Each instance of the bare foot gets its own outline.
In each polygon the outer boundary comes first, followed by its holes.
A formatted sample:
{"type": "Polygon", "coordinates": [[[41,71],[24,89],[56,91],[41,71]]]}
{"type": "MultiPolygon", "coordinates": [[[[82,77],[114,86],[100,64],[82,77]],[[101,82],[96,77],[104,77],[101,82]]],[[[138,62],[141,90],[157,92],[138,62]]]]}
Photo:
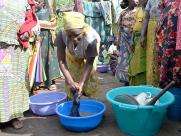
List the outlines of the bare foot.
{"type": "Polygon", "coordinates": [[[13,119],[11,122],[12,127],[16,129],[20,129],[24,127],[22,126],[24,126],[22,121],[18,119],[13,119]]]}
{"type": "Polygon", "coordinates": [[[51,84],[53,85],[50,85],[49,89],[52,91],[55,91],[57,89],[55,84],[51,84]]]}

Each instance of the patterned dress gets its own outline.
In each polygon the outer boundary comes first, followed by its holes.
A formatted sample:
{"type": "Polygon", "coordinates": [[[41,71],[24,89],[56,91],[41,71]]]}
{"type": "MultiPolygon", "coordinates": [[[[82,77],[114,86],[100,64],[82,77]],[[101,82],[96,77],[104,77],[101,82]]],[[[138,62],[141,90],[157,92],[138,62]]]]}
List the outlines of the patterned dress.
{"type": "Polygon", "coordinates": [[[26,50],[22,49],[17,39],[17,33],[20,28],[20,26],[24,23],[25,17],[25,13],[27,9],[29,6],[27,2],[27,0],[5,0],[3,1],[1,0],[0,7],[0,123],[7,122],[13,119],[18,118],[23,116],[23,112],[29,109],[29,93],[28,78],[26,78],[27,72],[29,54],[28,49],[26,50]]]}
{"type": "Polygon", "coordinates": [[[129,84],[131,85],[135,85],[146,84],[146,48],[142,48],[141,45],[141,41],[140,43],[141,37],[141,28],[142,28],[145,15],[145,9],[144,11],[143,7],[138,7],[136,12],[135,15],[135,22],[133,26],[133,31],[134,39],[133,37],[134,47],[134,51],[131,52],[130,56],[129,73],[129,84]]]}
{"type": "MultiPolygon", "coordinates": [[[[57,56],[57,47],[54,46],[53,36],[50,30],[46,29],[41,29],[41,31],[40,35],[42,39],[41,48],[40,52],[41,51],[42,66],[39,67],[43,67],[39,69],[45,70],[45,76],[47,77],[44,77],[45,86],[48,87],[51,85],[52,81],[53,80],[58,78],[62,76],[61,75],[59,68],[57,56]]],[[[43,20],[48,21],[53,18],[53,14],[50,9],[54,8],[53,7],[49,8],[49,5],[47,0],[41,0],[41,6],[37,6],[36,9],[36,15],[37,15],[39,20],[43,20]]],[[[35,81],[36,82],[40,83],[39,76],[36,75],[37,79],[36,77],[35,81]]],[[[53,2],[55,0],[49,0],[49,2],[53,2]]],[[[40,72],[36,72],[37,75],[40,72]]],[[[40,61],[39,63],[41,63],[40,61]]]]}
{"type": "Polygon", "coordinates": [[[148,12],[150,16],[147,30],[147,34],[146,51],[146,83],[150,85],[157,86],[158,86],[159,83],[157,75],[158,75],[158,71],[155,66],[156,65],[155,60],[155,30],[157,26],[158,22],[158,21],[160,18],[160,11],[158,6],[159,4],[159,0],[148,0],[145,10],[148,12]]]}
{"type": "Polygon", "coordinates": [[[122,82],[128,83],[128,78],[129,60],[131,49],[132,44],[133,46],[132,33],[132,27],[134,23],[134,18],[136,10],[137,9],[132,9],[134,10],[126,10],[121,13],[119,21],[119,29],[120,33],[119,38],[120,39],[119,43],[120,53],[118,61],[118,64],[116,68],[116,74],[115,76],[122,82]]]}
{"type": "Polygon", "coordinates": [[[173,80],[176,81],[176,85],[177,87],[181,86],[181,50],[176,50],[176,40],[177,32],[178,12],[180,1],[181,0],[161,0],[160,2],[160,6],[162,9],[161,18],[161,22],[160,20],[159,24],[156,35],[157,35],[156,44],[157,42],[157,52],[159,65],[160,78],[159,76],[160,82],[160,87],[164,87],[170,82],[173,80]]]}

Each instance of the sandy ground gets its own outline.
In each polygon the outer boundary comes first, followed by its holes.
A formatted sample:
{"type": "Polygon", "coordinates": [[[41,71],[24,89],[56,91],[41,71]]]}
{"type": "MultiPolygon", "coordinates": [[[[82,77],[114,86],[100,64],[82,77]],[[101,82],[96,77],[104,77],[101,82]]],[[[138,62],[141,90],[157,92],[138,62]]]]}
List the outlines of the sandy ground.
{"type": "MultiPolygon", "coordinates": [[[[102,101],[106,104],[107,108],[107,109],[105,113],[105,117],[99,127],[89,132],[85,133],[78,133],[70,132],[63,128],[59,123],[57,116],[41,117],[36,116],[31,113],[31,111],[29,111],[25,113],[25,117],[23,119],[25,127],[17,131],[9,126],[5,128],[1,129],[0,136],[111,136],[127,136],[121,132],[118,128],[111,109],[111,105],[106,101],[104,97],[106,92],[112,88],[121,86],[121,84],[110,74],[112,73],[107,73],[105,74],[99,74],[100,84],[102,97],[102,101]]],[[[181,136],[181,134],[176,130],[181,126],[181,122],[179,123],[180,122],[165,121],[162,128],[157,136],[181,136]]],[[[60,90],[63,89],[63,81],[57,81],[57,85],[60,90]]]]}

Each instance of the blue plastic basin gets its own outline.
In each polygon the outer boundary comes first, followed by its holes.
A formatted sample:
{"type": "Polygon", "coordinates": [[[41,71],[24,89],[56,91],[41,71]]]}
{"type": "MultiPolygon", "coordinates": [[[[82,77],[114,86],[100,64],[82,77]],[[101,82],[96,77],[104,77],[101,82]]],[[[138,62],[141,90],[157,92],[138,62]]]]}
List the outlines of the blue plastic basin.
{"type": "Polygon", "coordinates": [[[167,114],[169,119],[175,121],[181,121],[181,88],[178,87],[174,87],[168,90],[175,96],[175,102],[169,107],[168,112],[167,114]]]}
{"type": "Polygon", "coordinates": [[[122,94],[137,95],[143,92],[150,92],[154,95],[156,95],[159,93],[160,89],[158,88],[146,86],[131,86],[127,87],[122,87],[113,89],[108,92],[107,91],[106,97],[109,102],[111,102],[113,111],[119,128],[121,131],[129,135],[134,136],[153,136],[157,134],[159,132],[163,122],[164,121],[168,106],[172,104],[174,101],[174,96],[169,92],[167,92],[159,99],[160,103],[159,105],[151,106],[144,106],[132,105],[121,103],[114,101],[114,98],[118,95],[122,94]]]}
{"type": "Polygon", "coordinates": [[[65,102],[56,107],[56,112],[59,118],[60,123],[67,129],[71,131],[78,132],[84,132],[89,131],[97,127],[101,122],[103,118],[103,114],[104,114],[106,108],[104,104],[101,102],[94,100],[80,100],[80,105],[79,112],[82,113],[82,112],[87,113],[91,113],[91,115],[87,116],[77,117],[73,117],[69,116],[72,105],[72,102],[65,102]]]}
{"type": "Polygon", "coordinates": [[[57,105],[65,101],[67,97],[67,95],[63,92],[50,92],[46,93],[38,94],[35,95],[30,97],[30,107],[32,112],[37,115],[44,116],[52,115],[56,114],[55,110],[57,105]]]}

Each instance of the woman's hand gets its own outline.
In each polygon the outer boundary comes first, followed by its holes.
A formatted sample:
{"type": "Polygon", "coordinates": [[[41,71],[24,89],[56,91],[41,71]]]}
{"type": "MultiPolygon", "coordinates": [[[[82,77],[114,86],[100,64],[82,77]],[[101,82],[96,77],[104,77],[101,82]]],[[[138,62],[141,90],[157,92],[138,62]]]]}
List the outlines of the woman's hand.
{"type": "Polygon", "coordinates": [[[141,36],[141,44],[142,48],[145,48],[146,46],[146,37],[145,36],[141,36]]]}
{"type": "Polygon", "coordinates": [[[20,37],[22,41],[28,41],[30,36],[28,32],[24,32],[26,33],[23,33],[20,37]]]}
{"type": "Polygon", "coordinates": [[[79,82],[79,88],[78,93],[78,97],[81,97],[82,96],[82,92],[84,84],[83,82],[79,82]]]}
{"type": "Polygon", "coordinates": [[[76,90],[78,91],[79,89],[79,84],[75,82],[70,82],[72,83],[68,83],[68,86],[69,90],[73,91],[76,90]]]}

